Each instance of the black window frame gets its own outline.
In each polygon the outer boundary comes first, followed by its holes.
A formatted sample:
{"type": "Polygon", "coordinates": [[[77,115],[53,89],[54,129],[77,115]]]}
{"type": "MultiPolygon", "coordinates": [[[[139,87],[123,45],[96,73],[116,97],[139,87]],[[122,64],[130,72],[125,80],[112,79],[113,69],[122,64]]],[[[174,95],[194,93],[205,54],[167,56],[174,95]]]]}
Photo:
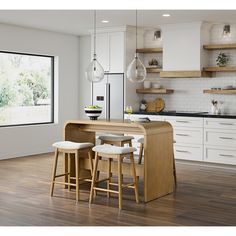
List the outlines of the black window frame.
{"type": "Polygon", "coordinates": [[[55,123],[54,117],[55,117],[54,111],[55,112],[54,108],[55,106],[54,101],[55,101],[54,97],[55,91],[54,84],[55,86],[55,56],[53,56],[42,54],[24,53],[23,52],[7,51],[0,50],[0,53],[13,54],[24,55],[28,56],[43,57],[51,58],[51,121],[47,122],[31,123],[14,124],[10,125],[0,125],[0,128],[9,127],[27,126],[42,125],[47,124],[51,124],[55,123]]]}

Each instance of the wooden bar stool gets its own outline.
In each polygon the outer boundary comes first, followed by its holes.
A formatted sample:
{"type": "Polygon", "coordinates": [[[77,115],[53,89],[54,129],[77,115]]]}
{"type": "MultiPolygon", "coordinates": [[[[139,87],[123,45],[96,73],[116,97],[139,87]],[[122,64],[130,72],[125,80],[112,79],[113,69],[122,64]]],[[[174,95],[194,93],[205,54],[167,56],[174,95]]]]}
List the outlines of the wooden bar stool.
{"type": "Polygon", "coordinates": [[[139,203],[138,186],[134,160],[133,153],[136,149],[132,147],[120,147],[106,144],[104,145],[99,145],[94,147],[92,151],[95,151],[95,159],[93,173],[91,188],[90,195],[90,201],[89,199],[90,204],[92,203],[95,190],[96,191],[100,191],[107,192],[107,196],[110,197],[110,193],[113,193],[118,194],[119,202],[119,208],[121,211],[122,207],[122,188],[126,188],[125,187],[134,189],[136,202],[139,203]],[[122,169],[122,163],[124,155],[125,157],[129,156],[130,157],[131,165],[131,169],[133,176],[133,183],[130,183],[125,185],[123,184],[122,169]],[[100,159],[100,158],[104,157],[108,159],[108,161],[107,178],[100,180],[97,179],[97,171],[98,163],[100,159]],[[112,183],[111,180],[111,161],[115,158],[118,162],[118,184],[116,183],[112,183]],[[101,188],[96,186],[96,184],[100,182],[105,182],[103,181],[107,181],[107,188],[101,188]],[[112,186],[118,186],[118,191],[112,190],[109,188],[112,186]]]}
{"type": "Polygon", "coordinates": [[[101,141],[101,145],[104,144],[109,144],[122,147],[126,144],[129,144],[130,147],[132,147],[132,139],[134,139],[134,137],[133,136],[129,136],[113,135],[103,135],[98,137],[98,139],[102,140],[101,141]]]}
{"type": "Polygon", "coordinates": [[[53,147],[55,147],[55,154],[52,178],[50,195],[53,196],[54,189],[54,185],[57,184],[67,185],[69,191],[71,190],[71,186],[75,186],[76,188],[76,201],[80,200],[79,199],[79,188],[80,180],[87,181],[91,182],[91,178],[92,174],[93,170],[92,149],[94,145],[93,143],[79,143],[67,141],[60,141],[62,142],[57,142],[53,144],[53,147]],[[91,175],[87,178],[80,178],[80,169],[79,165],[80,151],[86,152],[88,153],[88,157],[90,161],[90,169],[91,175]],[[65,157],[68,157],[68,172],[66,173],[57,175],[56,172],[57,172],[57,168],[59,153],[63,153],[65,157]],[[75,177],[71,177],[71,168],[70,170],[71,163],[72,153],[75,159],[75,177]],[[59,177],[64,177],[62,176],[67,176],[69,181],[65,182],[55,181],[55,179],[59,177]],[[75,180],[75,183],[71,183],[71,180],[75,180]]]}
{"type": "MultiPolygon", "coordinates": [[[[140,138],[138,141],[140,144],[140,150],[139,155],[138,164],[141,164],[142,162],[143,153],[144,149],[144,138],[140,138]]],[[[173,152],[173,173],[175,184],[175,186],[177,186],[177,182],[176,169],[174,154],[173,152]]],[[[175,143],[176,143],[176,141],[172,142],[175,143]]]]}

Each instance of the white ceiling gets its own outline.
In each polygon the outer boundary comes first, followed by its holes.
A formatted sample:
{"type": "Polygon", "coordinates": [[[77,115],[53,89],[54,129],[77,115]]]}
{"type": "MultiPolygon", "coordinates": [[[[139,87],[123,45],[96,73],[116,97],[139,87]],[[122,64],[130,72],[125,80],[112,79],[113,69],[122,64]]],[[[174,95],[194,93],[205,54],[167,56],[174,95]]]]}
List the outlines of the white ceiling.
{"type": "MultiPolygon", "coordinates": [[[[78,35],[87,34],[89,29],[93,29],[93,10],[0,10],[0,23],[4,23],[29,27],[52,31],[78,35]]],[[[138,26],[155,27],[161,24],[175,23],[199,21],[230,23],[236,23],[236,10],[138,10],[138,26]],[[167,18],[162,16],[163,13],[169,13],[171,16],[167,18]]],[[[97,10],[97,27],[108,27],[128,25],[135,25],[135,10],[97,10]],[[101,23],[102,19],[109,20],[108,24],[101,23]]]]}

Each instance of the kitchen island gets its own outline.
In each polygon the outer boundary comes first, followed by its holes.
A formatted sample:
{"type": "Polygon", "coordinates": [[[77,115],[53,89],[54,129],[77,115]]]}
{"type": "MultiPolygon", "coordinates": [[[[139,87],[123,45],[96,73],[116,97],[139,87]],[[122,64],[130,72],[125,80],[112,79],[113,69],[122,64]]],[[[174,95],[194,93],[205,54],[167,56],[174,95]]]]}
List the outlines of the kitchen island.
{"type": "MultiPolygon", "coordinates": [[[[143,177],[143,181],[144,203],[166,195],[173,192],[174,187],[173,170],[173,130],[171,125],[167,122],[156,121],[147,123],[133,122],[126,120],[110,120],[112,121],[100,120],[95,121],[89,120],[71,120],[66,123],[64,129],[64,140],[78,142],[91,142],[95,144],[96,138],[96,132],[119,134],[123,134],[144,135],[144,164],[136,164],[136,172],[138,176],[143,177]]],[[[90,168],[89,161],[85,158],[81,158],[80,163],[80,168],[85,170],[90,168]]],[[[122,166],[124,175],[125,174],[131,175],[130,164],[125,161],[122,166]]],[[[106,171],[106,161],[100,161],[100,164],[97,169],[101,171],[106,171]]],[[[117,173],[117,164],[114,160],[112,164],[112,172],[117,173]]],[[[67,171],[67,161],[65,161],[65,168],[67,171]]],[[[71,168],[74,169],[73,163],[71,168]]]]}

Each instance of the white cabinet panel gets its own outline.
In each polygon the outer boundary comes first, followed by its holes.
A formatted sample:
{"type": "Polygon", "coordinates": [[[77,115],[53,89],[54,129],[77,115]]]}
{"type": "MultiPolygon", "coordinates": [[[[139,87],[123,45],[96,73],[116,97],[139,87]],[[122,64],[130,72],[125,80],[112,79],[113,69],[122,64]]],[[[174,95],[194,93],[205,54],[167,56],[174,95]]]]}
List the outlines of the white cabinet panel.
{"type": "Polygon", "coordinates": [[[175,128],[174,131],[174,139],[178,145],[178,143],[182,143],[199,144],[203,145],[203,133],[202,129],[189,130],[185,129],[175,128]]]}
{"type": "Polygon", "coordinates": [[[205,161],[209,162],[225,164],[231,164],[236,165],[236,150],[226,149],[218,149],[214,147],[207,147],[205,148],[204,157],[205,161]]]}
{"type": "Polygon", "coordinates": [[[204,120],[204,124],[205,128],[211,129],[209,128],[216,129],[230,130],[234,129],[235,131],[236,127],[236,119],[221,119],[209,118],[205,118],[204,120]]]}
{"type": "MultiPolygon", "coordinates": [[[[100,33],[96,34],[96,49],[97,59],[100,64],[101,64],[104,70],[105,71],[109,71],[109,47],[108,49],[109,44],[109,40],[108,33],[100,33]]],[[[93,57],[94,43],[94,39],[92,35],[92,59],[93,57]]]]}
{"type": "Polygon", "coordinates": [[[193,160],[194,161],[202,161],[203,159],[203,150],[202,145],[191,146],[187,146],[175,145],[174,147],[175,155],[175,159],[193,160]]]}
{"type": "Polygon", "coordinates": [[[219,132],[223,130],[205,130],[204,139],[206,145],[218,145],[226,147],[236,147],[236,132],[234,131],[228,131],[227,133],[225,132],[219,132]]]}
{"type": "Polygon", "coordinates": [[[203,126],[203,118],[187,117],[181,117],[173,116],[169,117],[165,116],[164,119],[166,121],[170,122],[173,127],[180,127],[199,128],[197,127],[202,128],[203,126]]]}
{"type": "Polygon", "coordinates": [[[124,32],[117,32],[113,33],[109,33],[109,72],[112,73],[117,73],[124,72],[124,64],[125,46],[125,39],[124,32]]]}
{"type": "MultiPolygon", "coordinates": [[[[108,33],[97,33],[96,36],[96,50],[97,58],[99,62],[102,66],[105,72],[114,73],[124,73],[125,55],[125,33],[123,32],[110,32],[108,33]]],[[[92,47],[92,59],[93,57],[94,39],[92,34],[92,41],[91,39],[92,47]]]]}

